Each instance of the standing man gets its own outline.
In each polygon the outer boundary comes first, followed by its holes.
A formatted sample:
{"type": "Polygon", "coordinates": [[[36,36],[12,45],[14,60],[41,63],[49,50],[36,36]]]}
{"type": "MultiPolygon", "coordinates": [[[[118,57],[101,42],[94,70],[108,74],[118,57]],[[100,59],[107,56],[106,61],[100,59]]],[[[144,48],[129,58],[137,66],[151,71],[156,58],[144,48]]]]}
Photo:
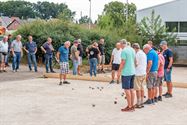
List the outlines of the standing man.
{"type": "Polygon", "coordinates": [[[8,62],[9,64],[10,53],[11,55],[10,51],[11,53],[11,49],[12,35],[10,33],[8,36],[8,54],[6,56],[5,61],[5,65],[8,66],[9,66],[8,62]]]}
{"type": "MultiPolygon", "coordinates": [[[[114,78],[115,80],[115,72],[119,70],[119,68],[121,61],[121,51],[122,53],[121,44],[120,43],[116,43],[116,48],[113,49],[110,62],[110,65],[112,65],[112,81],[109,83],[111,84],[115,83],[114,78]]],[[[120,77],[117,77],[117,84],[119,84],[119,81],[120,77]]]]}
{"type": "Polygon", "coordinates": [[[104,73],[105,73],[104,69],[105,59],[105,44],[104,46],[105,41],[104,38],[100,38],[99,45],[98,46],[100,53],[100,57],[99,62],[100,60],[99,65],[100,63],[99,67],[101,72],[104,73]]]}
{"type": "Polygon", "coordinates": [[[78,72],[79,73],[77,74],[82,76],[80,69],[81,70],[82,63],[83,51],[84,51],[83,48],[81,41],[81,39],[78,39],[78,45],[77,49],[79,52],[78,65],[78,70],[77,68],[78,72]]]}
{"type": "Polygon", "coordinates": [[[136,67],[135,82],[134,80],[135,84],[134,87],[136,91],[137,101],[136,107],[138,108],[142,108],[144,107],[143,105],[144,101],[143,103],[144,95],[144,84],[146,81],[146,74],[147,62],[147,58],[145,53],[140,49],[140,45],[138,43],[134,43],[132,46],[134,49],[136,53],[136,67]]]}
{"type": "Polygon", "coordinates": [[[125,40],[123,40],[123,43],[125,47],[122,51],[121,56],[121,62],[120,67],[118,73],[118,77],[122,76],[122,87],[124,90],[126,94],[127,99],[127,103],[128,103],[127,107],[123,109],[120,110],[124,112],[129,111],[134,111],[134,95],[135,97],[134,88],[134,84],[135,68],[135,51],[129,46],[127,46],[127,41],[125,40]]]}
{"type": "Polygon", "coordinates": [[[79,61],[78,63],[79,57],[79,52],[77,48],[79,43],[78,44],[78,40],[75,40],[73,46],[71,48],[71,57],[73,64],[73,75],[77,75],[78,73],[78,67],[79,61]]]}
{"type": "Polygon", "coordinates": [[[23,46],[22,47],[21,37],[22,39],[21,35],[19,35],[15,38],[17,39],[13,41],[11,45],[11,49],[13,57],[12,67],[13,71],[13,72],[17,72],[18,71],[21,59],[21,56],[23,52],[22,50],[23,46]]]}
{"type": "Polygon", "coordinates": [[[37,65],[36,58],[37,46],[35,42],[33,41],[33,37],[30,35],[28,38],[29,41],[25,44],[24,49],[26,51],[28,58],[28,62],[29,70],[32,71],[32,62],[34,65],[34,69],[36,73],[37,71],[37,65]]]}
{"type": "Polygon", "coordinates": [[[64,44],[64,46],[61,46],[58,51],[57,54],[57,59],[60,65],[60,70],[61,68],[60,73],[60,81],[59,85],[66,84],[70,84],[67,80],[66,82],[66,77],[69,72],[69,52],[70,42],[68,41],[67,40],[64,44]],[[62,82],[62,78],[64,81],[62,82]]]}
{"type": "Polygon", "coordinates": [[[53,69],[52,64],[53,53],[54,49],[52,43],[52,38],[48,37],[47,42],[44,43],[41,47],[42,50],[45,54],[45,61],[46,69],[46,73],[49,73],[49,69],[50,67],[50,71],[53,73],[55,73],[53,69]]]}
{"type": "Polygon", "coordinates": [[[0,41],[0,72],[6,72],[5,60],[6,56],[8,53],[8,37],[6,36],[4,36],[2,41],[0,41]]]}
{"type": "Polygon", "coordinates": [[[173,61],[173,54],[171,50],[169,49],[166,41],[162,41],[160,44],[160,45],[163,50],[163,55],[165,59],[164,72],[164,80],[166,81],[167,85],[167,90],[166,94],[162,95],[165,96],[167,98],[171,98],[172,96],[172,87],[173,89],[171,78],[172,69],[173,61]]]}
{"type": "Polygon", "coordinates": [[[143,51],[144,49],[145,54],[147,54],[147,67],[146,71],[147,75],[146,77],[148,92],[148,100],[143,104],[154,104],[155,101],[154,100],[155,94],[156,96],[155,92],[157,80],[158,63],[158,55],[154,49],[153,50],[149,44],[147,44],[143,46],[143,51]]]}

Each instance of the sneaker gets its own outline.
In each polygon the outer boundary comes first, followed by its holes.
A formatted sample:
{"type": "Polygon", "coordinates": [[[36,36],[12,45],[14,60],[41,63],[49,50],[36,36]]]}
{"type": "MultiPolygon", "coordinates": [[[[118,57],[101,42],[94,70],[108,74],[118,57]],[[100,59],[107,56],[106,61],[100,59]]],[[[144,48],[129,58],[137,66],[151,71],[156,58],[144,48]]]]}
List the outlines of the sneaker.
{"type": "Polygon", "coordinates": [[[162,101],[162,96],[158,96],[158,101],[162,101]]]}
{"type": "Polygon", "coordinates": [[[164,97],[167,98],[172,98],[172,94],[169,94],[169,93],[164,97]]]}
{"type": "Polygon", "coordinates": [[[63,84],[70,84],[70,82],[66,81],[64,81],[63,84]]]}
{"type": "Polygon", "coordinates": [[[165,96],[169,94],[167,91],[166,93],[161,96],[165,96]]]}
{"type": "Polygon", "coordinates": [[[148,105],[153,103],[152,100],[148,99],[145,103],[144,101],[144,104],[148,104],[148,105]]]}
{"type": "Polygon", "coordinates": [[[57,73],[55,71],[51,71],[51,73],[57,73]]]}
{"type": "Polygon", "coordinates": [[[13,73],[17,72],[15,71],[17,70],[13,70],[13,73]]]}
{"type": "Polygon", "coordinates": [[[110,84],[114,84],[115,82],[113,79],[110,83],[110,84]]]}
{"type": "Polygon", "coordinates": [[[117,80],[117,84],[120,84],[120,82],[121,81],[117,80]]]}
{"type": "Polygon", "coordinates": [[[154,102],[158,103],[156,102],[158,102],[158,98],[156,96],[154,99],[154,102]]]}
{"type": "Polygon", "coordinates": [[[59,85],[62,85],[62,81],[60,81],[59,85]]]}

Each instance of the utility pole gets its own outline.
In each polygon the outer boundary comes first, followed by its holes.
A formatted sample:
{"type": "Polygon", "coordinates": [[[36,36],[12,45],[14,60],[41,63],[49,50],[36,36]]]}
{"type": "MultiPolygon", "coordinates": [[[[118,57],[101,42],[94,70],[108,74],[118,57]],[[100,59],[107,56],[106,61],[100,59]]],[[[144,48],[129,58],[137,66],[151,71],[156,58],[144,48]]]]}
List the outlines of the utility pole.
{"type": "Polygon", "coordinates": [[[91,4],[91,0],[89,0],[90,4],[89,15],[89,29],[91,29],[91,9],[92,5],[91,4]]]}

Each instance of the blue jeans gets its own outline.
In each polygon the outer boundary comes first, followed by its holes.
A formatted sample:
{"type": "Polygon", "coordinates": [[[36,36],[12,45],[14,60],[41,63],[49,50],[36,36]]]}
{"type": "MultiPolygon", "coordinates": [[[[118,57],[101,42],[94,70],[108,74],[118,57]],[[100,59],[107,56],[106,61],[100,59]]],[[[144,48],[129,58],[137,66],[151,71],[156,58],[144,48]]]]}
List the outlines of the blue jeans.
{"type": "Polygon", "coordinates": [[[74,59],[72,60],[73,64],[73,75],[77,75],[79,73],[77,71],[79,63],[77,62],[79,61],[74,59]]]}
{"type": "Polygon", "coordinates": [[[52,61],[53,55],[51,54],[45,54],[45,60],[46,72],[49,72],[49,67],[50,69],[51,73],[53,70],[52,65],[52,61]]]}
{"type": "Polygon", "coordinates": [[[20,63],[21,59],[21,52],[14,52],[15,54],[13,57],[12,69],[14,70],[18,70],[19,68],[20,63]]]}
{"type": "Polygon", "coordinates": [[[97,59],[95,58],[91,58],[93,59],[89,59],[90,67],[90,76],[94,75],[92,74],[93,72],[95,77],[97,73],[97,59]]]}
{"type": "Polygon", "coordinates": [[[36,56],[34,53],[28,53],[27,57],[28,55],[28,65],[30,70],[32,70],[32,62],[34,65],[34,70],[37,71],[37,67],[36,56]]]}
{"type": "Polygon", "coordinates": [[[10,54],[10,50],[9,50],[5,58],[5,64],[8,65],[9,61],[10,54]]]}

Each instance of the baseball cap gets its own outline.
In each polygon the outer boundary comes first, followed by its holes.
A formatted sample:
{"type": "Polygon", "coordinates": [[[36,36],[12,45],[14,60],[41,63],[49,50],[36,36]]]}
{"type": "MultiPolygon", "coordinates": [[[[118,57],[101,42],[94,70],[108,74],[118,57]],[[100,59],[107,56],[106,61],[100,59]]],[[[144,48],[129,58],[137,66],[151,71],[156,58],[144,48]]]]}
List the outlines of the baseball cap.
{"type": "Polygon", "coordinates": [[[165,45],[167,45],[167,42],[165,41],[161,41],[160,46],[165,45]]]}

